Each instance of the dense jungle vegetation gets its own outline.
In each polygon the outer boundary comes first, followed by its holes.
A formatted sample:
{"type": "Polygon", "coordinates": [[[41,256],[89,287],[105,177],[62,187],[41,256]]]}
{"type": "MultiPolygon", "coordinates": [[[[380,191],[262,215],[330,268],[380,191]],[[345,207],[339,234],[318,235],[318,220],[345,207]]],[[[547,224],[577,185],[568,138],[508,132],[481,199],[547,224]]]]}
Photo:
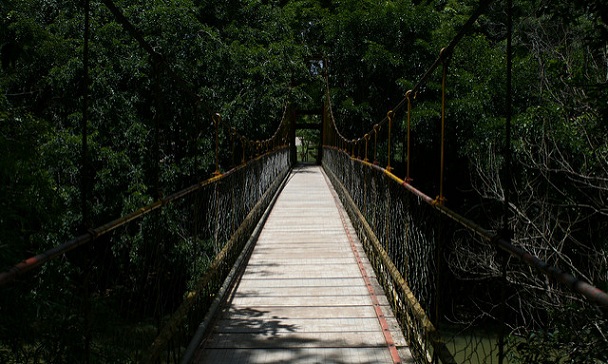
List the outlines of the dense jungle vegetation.
{"type": "MultiPolygon", "coordinates": [[[[288,102],[303,108],[321,107],[324,84],[309,68],[308,59],[326,58],[334,114],[346,137],[360,137],[399,103],[479,4],[472,0],[274,0],[91,0],[88,81],[84,66],[85,0],[1,0],[0,9],[0,266],[4,269],[28,257],[65,242],[82,231],[132,211],[162,196],[209,177],[214,169],[212,114],[219,111],[228,123],[255,139],[273,133],[288,102]],[[87,120],[88,154],[82,155],[82,119],[87,120]],[[127,28],[110,9],[113,3],[133,27],[127,28]],[[85,119],[85,89],[88,93],[85,119]]],[[[608,5],[605,1],[515,0],[513,35],[513,155],[511,213],[515,244],[604,290],[608,290],[608,118],[608,5]]],[[[450,63],[448,84],[447,205],[490,228],[499,229],[505,191],[504,160],[506,15],[504,1],[494,2],[456,49],[450,63]]],[[[72,270],[60,270],[38,282],[28,281],[28,295],[12,290],[0,293],[0,361],[25,348],[12,345],[36,328],[39,305],[59,306],[70,300],[68,292],[61,298],[37,295],[35,287],[73,278],[72,270]],[[3,315],[16,307],[23,307],[22,317],[3,315]]],[[[412,171],[415,185],[430,195],[437,192],[436,158],[441,78],[435,77],[414,100],[412,171]]],[[[523,276],[513,271],[508,278],[526,285],[515,310],[525,312],[530,321],[557,320],[567,330],[581,313],[570,297],[546,303],[535,293],[551,289],[541,277],[523,276]]],[[[472,255],[466,241],[456,241],[445,255],[452,276],[475,282],[500,276],[499,266],[482,261],[492,254],[472,255]]],[[[581,355],[606,355],[606,347],[590,345],[607,333],[605,319],[598,315],[599,326],[572,329],[571,336],[590,337],[581,355]]],[[[402,169],[404,117],[399,120],[396,164],[402,169]]],[[[537,345],[557,345],[570,336],[548,338],[537,345]]],[[[47,316],[48,326],[64,318],[47,316]]],[[[134,262],[139,258],[134,247],[128,255],[134,262]]]]}

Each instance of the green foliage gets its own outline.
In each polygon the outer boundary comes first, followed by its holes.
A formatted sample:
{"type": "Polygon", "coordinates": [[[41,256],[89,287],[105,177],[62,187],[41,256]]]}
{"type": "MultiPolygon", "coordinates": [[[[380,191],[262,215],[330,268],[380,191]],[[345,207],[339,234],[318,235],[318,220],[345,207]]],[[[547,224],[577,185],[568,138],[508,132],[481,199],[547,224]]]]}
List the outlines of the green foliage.
{"type": "Polygon", "coordinates": [[[526,333],[526,337],[511,336],[509,345],[512,349],[509,354],[509,361],[513,363],[529,363],[552,364],[564,363],[573,364],[582,364],[603,363],[608,361],[608,352],[605,334],[608,327],[606,320],[593,309],[587,308],[564,307],[551,313],[551,318],[544,329],[536,330],[526,333]]]}
{"type": "Polygon", "coordinates": [[[1,112],[0,117],[0,152],[3,156],[0,160],[0,182],[3,187],[0,193],[0,207],[3,213],[0,218],[1,252],[0,261],[4,267],[19,257],[25,258],[25,254],[32,254],[36,248],[33,237],[47,221],[51,219],[57,211],[57,199],[54,195],[55,189],[49,171],[45,169],[41,161],[44,151],[38,146],[45,136],[48,125],[43,121],[26,114],[15,114],[11,112],[1,112]]]}
{"type": "MultiPolygon", "coordinates": [[[[304,130],[296,130],[296,137],[299,139],[300,145],[298,148],[298,160],[304,162],[319,162],[316,159],[318,153],[318,149],[321,145],[320,134],[318,130],[302,129],[304,130]]],[[[304,118],[303,122],[307,122],[311,123],[318,122],[318,120],[309,120],[312,118],[308,117],[309,119],[304,118]]]]}
{"type": "Polygon", "coordinates": [[[411,84],[406,81],[413,82],[423,73],[434,50],[427,48],[433,30],[437,23],[437,18],[430,8],[422,5],[415,6],[407,1],[364,2],[356,1],[345,1],[337,4],[323,22],[324,38],[322,52],[329,56],[330,64],[330,82],[335,113],[346,136],[358,136],[370,130],[373,124],[381,120],[388,110],[399,102],[411,84]]]}
{"type": "MultiPolygon", "coordinates": [[[[81,201],[83,171],[88,171],[91,224],[98,225],[150,203],[159,197],[206,178],[214,171],[212,114],[219,111],[227,123],[253,138],[267,137],[275,129],[288,101],[302,108],[319,108],[324,90],[318,76],[309,73],[306,58],[326,59],[334,111],[344,136],[357,138],[382,119],[410,90],[476,7],[478,1],[323,1],[190,0],[114,1],[149,46],[163,58],[157,63],[100,1],[91,1],[87,169],[83,167],[81,126],[84,96],[83,34],[84,16],[80,2],[6,0],[0,3],[0,258],[3,268],[76,236],[83,228],[81,201]]],[[[608,151],[606,67],[606,5],[600,0],[572,3],[539,1],[515,2],[513,104],[513,180],[519,196],[514,201],[523,235],[532,225],[543,251],[559,251],[560,257],[549,256],[599,284],[606,284],[606,267],[601,265],[608,243],[602,232],[606,230],[606,178],[608,151]],[[566,243],[559,249],[542,245],[555,238],[566,243]],[[557,226],[548,234],[544,227],[557,226]]],[[[449,200],[456,204],[470,187],[469,176],[482,201],[502,201],[505,186],[495,181],[504,165],[505,85],[505,30],[503,5],[498,3],[479,19],[451,57],[447,85],[447,141],[449,200]]],[[[191,284],[192,276],[204,270],[215,248],[210,240],[182,239],[183,223],[177,210],[146,218],[140,228],[131,227],[96,246],[108,267],[96,267],[98,295],[113,281],[116,290],[124,289],[125,301],[138,301],[123,286],[141,283],[141,292],[157,289],[140,277],[156,277],[171,267],[152,265],[154,254],[165,255],[177,268],[171,272],[184,285],[191,284]],[[130,273],[120,280],[105,271],[114,266],[130,273]],[[165,226],[162,243],[154,244],[161,220],[165,226]]],[[[22,314],[1,322],[0,336],[19,356],[44,355],[51,363],[78,359],[63,357],[69,340],[81,343],[82,334],[77,317],[64,317],[59,308],[70,305],[70,293],[79,283],[79,251],[62,262],[46,266],[26,289],[10,291],[0,303],[0,310],[23,307],[22,314]],[[27,325],[17,332],[5,332],[27,317],[48,318],[44,330],[67,319],[69,330],[48,338],[40,347],[16,349],[19,338],[27,342],[28,330],[44,329],[27,325]],[[60,295],[41,288],[65,281],[60,295]],[[27,298],[41,303],[22,304],[27,298]]],[[[412,119],[414,178],[431,195],[437,190],[441,76],[439,69],[415,97],[412,119]]],[[[565,341],[566,328],[530,337],[528,352],[537,344],[553,346],[565,341]]],[[[124,312],[100,298],[95,305],[110,321],[124,312]]],[[[404,152],[404,114],[398,114],[395,151],[404,152]]],[[[479,218],[491,220],[496,214],[466,203],[461,209],[481,212],[479,218]]],[[[220,144],[230,146],[229,136],[222,130],[220,144]]],[[[225,170],[233,161],[222,155],[221,168],[225,170]]],[[[150,334],[148,327],[139,327],[142,338],[150,334]]],[[[110,362],[110,353],[97,353],[110,362]]],[[[0,347],[0,362],[7,349],[0,347]]]]}
{"type": "MultiPolygon", "coordinates": [[[[81,124],[83,116],[83,12],[80,4],[37,1],[2,1],[0,16],[0,181],[3,187],[0,193],[0,261],[4,267],[62,243],[79,234],[83,226],[81,204],[83,171],[89,170],[88,180],[91,198],[87,203],[92,225],[98,225],[135,210],[161,196],[209,177],[213,168],[211,112],[219,112],[242,133],[255,137],[267,137],[275,128],[290,94],[291,80],[306,72],[300,46],[293,41],[289,21],[282,8],[253,1],[211,2],[171,1],[115,1],[118,7],[152,48],[162,56],[163,64],[157,65],[101,2],[91,1],[87,169],[83,167],[81,124]]],[[[51,264],[47,264],[21,288],[7,289],[0,303],[0,360],[11,357],[24,362],[79,362],[85,354],[86,325],[92,325],[97,335],[89,353],[96,362],[124,362],[128,359],[119,347],[131,345],[138,350],[149,343],[155,332],[140,326],[128,336],[140,344],[115,342],[116,352],[105,351],[103,333],[126,317],[165,314],[181,301],[180,291],[206,269],[218,246],[207,241],[182,239],[187,225],[184,210],[166,211],[145,219],[140,227],[131,227],[94,243],[90,252],[80,249],[51,264]],[[83,288],[88,253],[96,258],[87,274],[97,319],[87,324],[82,314],[85,307],[83,288]],[[146,298],[163,290],[164,301],[144,306],[146,298]],[[157,257],[164,256],[167,264],[159,266],[157,257]],[[105,296],[117,297],[118,302],[108,301],[105,296]]]]}

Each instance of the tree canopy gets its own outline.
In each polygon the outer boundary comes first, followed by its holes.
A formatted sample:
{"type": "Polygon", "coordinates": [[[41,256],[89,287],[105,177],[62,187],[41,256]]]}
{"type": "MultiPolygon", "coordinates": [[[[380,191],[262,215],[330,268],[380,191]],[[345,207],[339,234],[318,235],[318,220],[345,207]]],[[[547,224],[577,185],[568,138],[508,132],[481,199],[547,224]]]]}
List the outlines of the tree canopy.
{"type": "MultiPolygon", "coordinates": [[[[308,68],[307,60],[320,56],[328,62],[329,88],[338,125],[345,137],[359,137],[387,114],[411,89],[479,3],[471,0],[402,1],[342,0],[226,0],[90,0],[90,37],[88,41],[88,64],[85,64],[85,1],[3,0],[0,6],[0,266],[6,267],[48,248],[59,245],[83,229],[125,214],[164,195],[208,177],[214,169],[212,114],[218,111],[230,125],[253,138],[266,138],[275,130],[288,102],[303,108],[321,107],[324,85],[308,68]],[[86,152],[83,156],[82,120],[88,129],[86,152]],[[83,221],[83,198],[91,221],[83,221]]],[[[511,192],[511,219],[515,242],[552,264],[561,265],[603,289],[608,289],[608,241],[603,233],[608,227],[608,5],[603,1],[514,1],[513,56],[513,94],[505,95],[506,22],[504,1],[495,2],[456,48],[450,62],[448,84],[448,179],[452,180],[448,194],[454,207],[498,230],[501,221],[500,202],[511,192]],[[512,191],[504,184],[504,133],[507,96],[513,99],[512,191]]],[[[436,159],[441,78],[432,78],[416,96],[412,123],[415,151],[413,155],[415,180],[429,195],[437,190],[436,159]]],[[[476,279],[500,273],[475,264],[477,272],[453,264],[451,271],[459,278],[476,279]]],[[[398,121],[398,167],[405,154],[403,116],[398,121]]],[[[532,277],[528,283],[533,290],[545,284],[532,277]]],[[[532,302],[522,310],[538,310],[532,302]]],[[[0,331],[0,347],[7,333],[0,331]]]]}

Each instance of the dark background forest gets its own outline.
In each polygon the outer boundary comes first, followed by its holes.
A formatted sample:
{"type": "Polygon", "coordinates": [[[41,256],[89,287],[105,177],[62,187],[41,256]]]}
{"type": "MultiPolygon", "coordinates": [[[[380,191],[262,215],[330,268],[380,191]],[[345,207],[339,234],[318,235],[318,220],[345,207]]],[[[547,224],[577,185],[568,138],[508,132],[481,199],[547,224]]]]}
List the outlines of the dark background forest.
{"type": "MultiPolygon", "coordinates": [[[[88,81],[83,63],[85,22],[84,1],[2,0],[0,7],[0,264],[4,268],[66,241],[87,228],[97,226],[207,177],[214,171],[212,113],[219,112],[227,123],[254,139],[268,137],[277,126],[288,102],[302,109],[320,108],[325,90],[323,80],[309,70],[309,59],[324,59],[335,118],[346,138],[360,137],[399,103],[479,4],[470,0],[392,1],[262,0],[117,0],[113,2],[134,28],[126,29],[104,1],[91,0],[88,81]],[[87,95],[87,155],[82,154],[82,123],[86,89],[87,95]],[[138,33],[148,49],[133,36],[138,33]]],[[[515,244],[606,291],[608,287],[608,107],[608,5],[603,0],[583,1],[514,1],[513,50],[513,126],[510,212],[515,244]]],[[[499,229],[506,190],[503,156],[506,101],[506,2],[496,0],[455,50],[450,63],[448,82],[446,205],[491,229],[499,229]]],[[[412,120],[414,185],[430,195],[437,192],[438,172],[436,165],[441,78],[436,77],[416,95],[412,120]]],[[[497,265],[487,264],[488,254],[470,255],[466,242],[455,241],[445,255],[453,276],[474,281],[500,276],[497,265]]],[[[576,310],[571,297],[551,303],[534,300],[535,292],[549,289],[542,278],[511,272],[509,279],[525,283],[529,299],[516,309],[527,312],[530,320],[546,320],[547,304],[557,313],[576,310]]],[[[403,175],[404,116],[397,119],[396,173],[403,175]]],[[[19,298],[2,294],[0,314],[5,306],[19,305],[19,298]]],[[[594,338],[607,334],[603,330],[584,332],[594,338]]],[[[0,326],[0,338],[25,333],[8,333],[0,326]]],[[[59,272],[52,279],[66,279],[59,272]]]]}

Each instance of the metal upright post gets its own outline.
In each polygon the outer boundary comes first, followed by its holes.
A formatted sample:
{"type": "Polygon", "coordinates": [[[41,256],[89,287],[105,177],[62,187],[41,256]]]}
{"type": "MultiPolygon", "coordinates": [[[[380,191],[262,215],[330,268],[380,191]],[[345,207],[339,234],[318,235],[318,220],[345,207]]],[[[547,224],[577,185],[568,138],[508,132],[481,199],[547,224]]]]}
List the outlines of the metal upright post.
{"type": "Polygon", "coordinates": [[[405,182],[409,184],[412,180],[410,176],[411,154],[411,108],[412,110],[411,95],[412,91],[410,90],[406,92],[405,97],[407,101],[407,125],[406,144],[406,148],[403,150],[407,149],[406,160],[406,175],[405,182]]]}
{"type": "Polygon", "coordinates": [[[442,49],[440,55],[442,58],[443,65],[442,78],[442,86],[441,115],[441,138],[440,171],[439,195],[437,198],[437,202],[439,205],[443,205],[445,201],[444,192],[444,180],[445,158],[445,127],[446,105],[446,92],[447,76],[449,63],[449,59],[451,55],[446,53],[445,49],[442,49]]]}
{"type": "Polygon", "coordinates": [[[394,113],[391,109],[387,114],[388,124],[388,137],[387,144],[388,144],[387,148],[388,160],[386,170],[389,172],[391,172],[393,168],[391,166],[391,136],[394,113]]]}
{"type": "Polygon", "coordinates": [[[221,172],[219,166],[219,129],[221,121],[221,116],[219,113],[215,113],[212,118],[215,128],[215,171],[212,175],[217,176],[221,175],[221,172]]]}
{"type": "MultiPolygon", "coordinates": [[[[84,7],[83,74],[83,97],[81,127],[82,140],[81,159],[81,202],[82,224],[83,231],[91,227],[88,204],[91,193],[91,176],[88,145],[89,77],[89,51],[90,29],[90,0],[84,0],[84,7]]],[[[87,244],[85,248],[85,259],[83,283],[83,336],[84,340],[83,363],[89,363],[92,337],[91,330],[91,304],[90,279],[91,245],[87,244]]]]}
{"type": "Polygon", "coordinates": [[[376,123],[373,127],[374,133],[374,159],[373,164],[376,165],[378,164],[377,157],[377,144],[378,135],[380,128],[381,127],[377,124],[376,123]]]}
{"type": "Polygon", "coordinates": [[[289,130],[290,150],[290,154],[291,164],[293,165],[297,164],[297,157],[296,134],[296,111],[294,106],[291,103],[289,106],[288,113],[290,129],[289,130]]]}
{"type": "MultiPolygon", "coordinates": [[[[505,142],[504,153],[505,163],[503,171],[503,184],[505,188],[504,194],[505,198],[504,202],[503,221],[503,232],[504,238],[511,242],[512,235],[509,222],[510,214],[509,204],[512,191],[511,174],[512,170],[511,139],[512,105],[512,30],[513,26],[512,21],[513,7],[512,0],[507,0],[507,27],[506,72],[506,110],[505,133],[505,142]]],[[[507,297],[506,293],[508,256],[503,251],[498,251],[498,254],[502,254],[502,285],[500,314],[502,320],[500,329],[498,347],[499,351],[498,356],[498,360],[499,364],[503,364],[505,357],[506,313],[506,301],[507,297]]]]}

